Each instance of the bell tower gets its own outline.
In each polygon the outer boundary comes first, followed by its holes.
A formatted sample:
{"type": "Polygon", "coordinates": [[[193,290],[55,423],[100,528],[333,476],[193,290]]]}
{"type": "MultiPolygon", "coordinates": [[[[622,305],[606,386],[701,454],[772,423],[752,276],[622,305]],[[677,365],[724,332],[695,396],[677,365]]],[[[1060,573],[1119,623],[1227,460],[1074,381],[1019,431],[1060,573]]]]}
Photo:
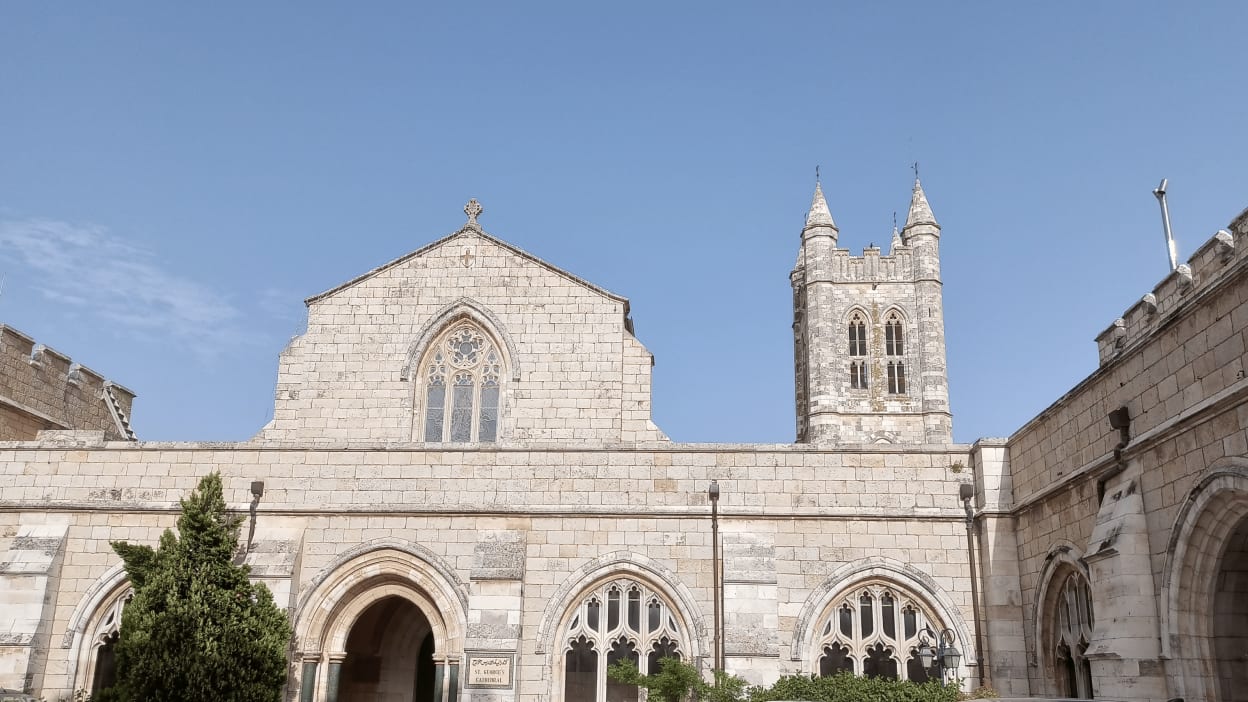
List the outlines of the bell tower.
{"type": "Polygon", "coordinates": [[[790,278],[793,290],[797,442],[819,444],[871,443],[932,444],[952,442],[951,415],[949,411],[939,254],[940,230],[917,176],[905,225],[893,233],[888,254],[871,244],[857,257],[839,246],[839,233],[819,182],[803,227],[797,261],[790,278]]]}

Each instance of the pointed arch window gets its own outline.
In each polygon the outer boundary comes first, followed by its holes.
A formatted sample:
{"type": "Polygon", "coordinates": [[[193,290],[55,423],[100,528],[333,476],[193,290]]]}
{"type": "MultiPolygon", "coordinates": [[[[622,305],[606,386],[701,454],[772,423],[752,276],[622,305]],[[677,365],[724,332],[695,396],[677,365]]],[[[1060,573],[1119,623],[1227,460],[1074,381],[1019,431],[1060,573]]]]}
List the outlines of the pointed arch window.
{"type": "Polygon", "coordinates": [[[1064,577],[1059,576],[1060,585],[1051,616],[1053,635],[1050,644],[1056,668],[1054,672],[1061,693],[1072,698],[1091,699],[1094,695],[1092,684],[1090,664],[1086,655],[1091,640],[1094,621],[1089,582],[1081,573],[1072,569],[1064,577]]]}
{"type": "Polygon", "coordinates": [[[906,383],[905,366],[904,362],[898,361],[889,361],[886,366],[888,383],[888,390],[890,394],[906,394],[906,383]]]}
{"type": "Polygon", "coordinates": [[[887,314],[884,322],[885,356],[889,359],[886,363],[886,372],[889,394],[906,394],[907,389],[905,363],[903,359],[904,353],[904,329],[903,320],[900,314],[894,310],[887,314]]]}
{"type": "Polygon", "coordinates": [[[823,677],[845,672],[866,676],[922,682],[929,680],[929,671],[923,667],[918,656],[921,634],[926,626],[937,632],[943,628],[913,596],[887,583],[873,583],[849,592],[834,600],[820,627],[816,653],[816,672],[823,677]]]}
{"type": "Polygon", "coordinates": [[[464,320],[455,324],[432,344],[423,363],[420,390],[423,401],[423,416],[420,426],[423,440],[429,442],[477,442],[490,443],[497,440],[500,411],[500,395],[503,361],[497,346],[485,332],[472,322],[464,320]]]}
{"type": "Polygon", "coordinates": [[[124,609],[133,597],[133,590],[127,588],[110,603],[99,618],[91,634],[90,677],[89,689],[92,697],[98,698],[103,691],[115,685],[117,681],[117,675],[115,654],[120,635],[120,630],[124,609]]]}
{"type": "Polygon", "coordinates": [[[867,354],[868,343],[867,342],[867,329],[864,317],[861,312],[855,312],[851,315],[848,326],[849,354],[852,357],[865,357],[867,354]]]}
{"type": "Polygon", "coordinates": [[[617,578],[601,584],[585,595],[576,606],[564,634],[563,664],[563,702],[634,702],[640,699],[638,687],[618,683],[607,678],[606,670],[611,664],[629,659],[645,674],[658,672],[664,658],[688,659],[674,613],[664,599],[644,584],[629,578],[617,578]]]}
{"type": "Polygon", "coordinates": [[[892,311],[887,316],[885,320],[885,354],[888,356],[901,356],[904,354],[903,339],[903,324],[900,316],[896,311],[892,311]]]}
{"type": "Polygon", "coordinates": [[[855,311],[851,316],[848,323],[848,354],[850,358],[850,385],[852,389],[864,390],[868,388],[868,364],[867,360],[868,350],[867,327],[864,315],[860,312],[855,311]]]}

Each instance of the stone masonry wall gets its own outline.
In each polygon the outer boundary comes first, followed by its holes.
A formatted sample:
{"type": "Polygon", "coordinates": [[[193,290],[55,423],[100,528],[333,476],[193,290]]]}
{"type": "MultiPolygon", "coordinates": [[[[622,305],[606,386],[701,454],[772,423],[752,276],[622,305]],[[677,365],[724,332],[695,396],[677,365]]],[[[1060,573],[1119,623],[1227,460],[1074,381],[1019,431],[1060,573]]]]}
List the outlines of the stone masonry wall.
{"type": "MultiPolygon", "coordinates": [[[[1111,500],[1139,493],[1139,537],[1148,556],[1140,564],[1153,577],[1146,590],[1154,600],[1161,591],[1166,551],[1179,509],[1201,472],[1222,457],[1248,455],[1248,265],[1248,216],[1242,215],[1232,224],[1232,247],[1221,236],[1200,247],[1188,263],[1193,282],[1182,272],[1170,275],[1154,291],[1156,311],[1150,312],[1137,303],[1125,316],[1128,329],[1144,329],[1116,347],[1102,335],[1102,367],[1008,439],[1013,485],[1012,508],[1017,520],[1026,639],[1034,647],[1038,639],[1036,606],[1048,557],[1063,548],[1090,560],[1105,548],[1105,538],[1125,540],[1131,517],[1111,500]],[[1109,426],[1108,413],[1125,406],[1131,415],[1131,439],[1122,455],[1123,471],[1101,486],[1105,501],[1098,494],[1098,478],[1115,473],[1114,447],[1120,442],[1120,433],[1109,426]]],[[[1097,619],[1122,646],[1134,626],[1148,629],[1137,634],[1157,641],[1156,615],[1138,608],[1138,621],[1097,619]]],[[[1126,670],[1121,679],[1102,681],[1098,695],[1128,694],[1133,677],[1161,676],[1159,670],[1126,670]]],[[[1128,560],[1121,542],[1114,557],[1094,563],[1093,574],[1127,577],[1128,560]]],[[[1044,670],[1033,669],[1032,693],[1052,693],[1044,670]]],[[[1097,606],[1111,608],[1114,595],[1103,588],[1097,606]]]]}
{"type": "MultiPolygon", "coordinates": [[[[748,567],[771,569],[775,601],[774,629],[760,633],[771,643],[757,643],[743,629],[730,636],[729,667],[760,682],[784,671],[813,670],[812,651],[792,649],[803,628],[813,628],[832,575],[855,563],[891,564],[927,579],[953,611],[945,613],[959,632],[971,633],[970,584],[957,484],[966,478],[949,467],[967,461],[967,447],[907,453],[869,449],[832,453],[797,447],[713,445],[627,452],[575,449],[478,449],[426,451],[414,446],[351,446],[341,443],[303,450],[255,445],[133,444],[111,443],[92,449],[39,448],[28,444],[0,444],[0,552],[10,549],[20,526],[36,519],[68,522],[49,630],[50,648],[29,678],[47,696],[83,686],[72,624],[91,615],[82,611],[90,593],[118,562],[107,541],[122,539],[152,544],[176,516],[176,504],[209,470],[223,471],[228,504],[245,514],[251,480],[264,480],[256,542],[292,544],[299,554],[261,572],[282,602],[291,603],[343,553],[369,541],[396,540],[418,544],[449,564],[463,584],[473,580],[483,535],[519,531],[524,554],[517,678],[517,695],[490,699],[543,700],[551,696],[551,652],[539,651],[538,630],[550,631],[548,604],[585,566],[610,553],[658,564],[693,595],[696,611],[681,614],[709,631],[711,604],[709,510],[704,489],[712,478],[724,489],[720,506],[726,546],[741,543],[726,558],[760,543],[770,557],[748,567]]],[[[710,652],[708,633],[697,648],[710,652]]]]}
{"type": "Polygon", "coordinates": [[[626,328],[627,301],[567,275],[469,226],[455,235],[386,266],[336,290],[309,300],[308,330],[282,353],[274,419],[261,434],[264,439],[290,441],[325,440],[400,442],[412,441],[419,396],[414,385],[419,369],[413,346],[426,334],[437,332],[427,325],[460,307],[480,311],[500,339],[511,365],[502,382],[503,404],[499,440],[501,444],[588,441],[597,444],[666,439],[649,417],[650,356],[626,328]]]}
{"type": "Polygon", "coordinates": [[[0,438],[15,440],[32,440],[40,429],[104,430],[110,438],[124,438],[110,411],[106,385],[122,416],[129,418],[134,393],[123,387],[106,381],[102,376],[10,327],[0,325],[0,438]]]}

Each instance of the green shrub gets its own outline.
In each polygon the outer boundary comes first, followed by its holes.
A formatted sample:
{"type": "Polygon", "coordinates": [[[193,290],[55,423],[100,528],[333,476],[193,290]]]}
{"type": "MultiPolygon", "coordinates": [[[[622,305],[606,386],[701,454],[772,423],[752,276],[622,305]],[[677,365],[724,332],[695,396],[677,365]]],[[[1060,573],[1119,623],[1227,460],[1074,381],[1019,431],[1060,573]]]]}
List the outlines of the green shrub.
{"type": "Polygon", "coordinates": [[[285,612],[276,606],[266,586],[249,583],[247,567],[234,563],[240,518],[227,514],[220,475],[214,472],[203,479],[193,494],[181,502],[182,514],[177,523],[178,534],[166,529],[157,548],[114,541],[113,548],[123,559],[135,595],[124,611],[117,650],[117,685],[96,695],[97,702],[162,702],[180,700],[212,700],[216,702],[279,702],[286,677],[286,650],[292,634],[285,612]]]}
{"type": "Polygon", "coordinates": [[[765,702],[777,700],[799,700],[815,702],[957,702],[960,693],[955,685],[944,685],[935,681],[923,683],[868,677],[859,677],[846,673],[828,677],[794,675],[784,677],[768,688],[751,688],[748,700],[752,702],[765,702]]]}

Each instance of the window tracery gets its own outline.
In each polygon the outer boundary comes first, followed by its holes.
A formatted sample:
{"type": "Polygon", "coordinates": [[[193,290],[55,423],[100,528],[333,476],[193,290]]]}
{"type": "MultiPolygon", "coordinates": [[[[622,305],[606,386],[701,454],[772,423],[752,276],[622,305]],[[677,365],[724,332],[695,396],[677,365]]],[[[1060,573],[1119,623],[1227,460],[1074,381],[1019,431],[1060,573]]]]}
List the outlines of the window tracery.
{"type": "Polygon", "coordinates": [[[919,682],[928,680],[929,672],[921,665],[918,655],[921,633],[926,627],[939,631],[943,626],[931,617],[917,599],[890,585],[876,583],[855,589],[836,599],[818,630],[816,653],[818,675],[828,676],[843,672],[872,677],[913,680],[919,682]]]}
{"type": "Polygon", "coordinates": [[[903,362],[899,361],[888,361],[887,368],[888,390],[890,394],[906,394],[906,383],[905,366],[903,362]]]}
{"type": "Polygon", "coordinates": [[[601,584],[585,595],[576,607],[564,635],[564,702],[632,702],[639,699],[637,687],[613,682],[606,677],[606,670],[611,664],[624,660],[632,660],[643,674],[658,672],[661,659],[670,657],[687,659],[675,615],[668,604],[654,590],[631,578],[617,578],[601,584]]]}
{"type": "Polygon", "coordinates": [[[904,340],[903,321],[901,315],[894,310],[888,313],[884,321],[885,351],[885,356],[889,358],[886,364],[886,371],[889,394],[906,394],[905,362],[900,358],[904,356],[904,340]]]}
{"type": "Polygon", "coordinates": [[[98,697],[102,691],[116,684],[117,679],[116,672],[115,651],[120,635],[120,630],[124,609],[133,597],[133,591],[128,589],[109,605],[92,630],[90,642],[91,650],[90,657],[92,668],[90,680],[90,689],[92,697],[98,697]]]}
{"type": "Polygon", "coordinates": [[[850,317],[848,325],[848,354],[850,358],[850,388],[864,390],[868,388],[868,363],[867,359],[868,351],[867,326],[864,315],[856,310],[850,317]]]}
{"type": "Polygon", "coordinates": [[[455,324],[432,344],[422,365],[422,388],[424,407],[421,437],[427,442],[493,442],[497,440],[500,411],[500,395],[503,360],[501,353],[487,334],[470,321],[464,320],[455,324]]]}
{"type": "Polygon", "coordinates": [[[1061,580],[1054,606],[1056,610],[1052,616],[1053,638],[1051,644],[1057,669],[1056,674],[1062,694],[1075,698],[1093,698],[1093,693],[1090,664],[1086,655],[1092,636],[1094,621],[1089,582],[1080,572],[1072,570],[1061,580]]]}

